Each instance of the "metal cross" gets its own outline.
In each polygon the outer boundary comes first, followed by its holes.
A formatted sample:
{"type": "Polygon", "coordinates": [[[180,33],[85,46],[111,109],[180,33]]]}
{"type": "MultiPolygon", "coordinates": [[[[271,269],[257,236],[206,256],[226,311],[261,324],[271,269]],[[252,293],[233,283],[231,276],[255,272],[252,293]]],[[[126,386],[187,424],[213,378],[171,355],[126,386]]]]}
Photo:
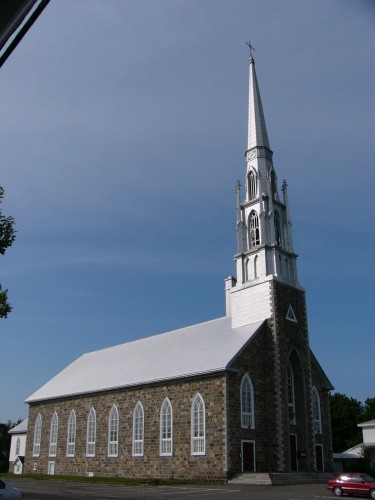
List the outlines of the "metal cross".
{"type": "Polygon", "coordinates": [[[250,41],[246,42],[246,45],[249,47],[250,51],[250,58],[252,58],[253,57],[252,52],[254,50],[255,50],[253,46],[252,46],[250,41]]]}

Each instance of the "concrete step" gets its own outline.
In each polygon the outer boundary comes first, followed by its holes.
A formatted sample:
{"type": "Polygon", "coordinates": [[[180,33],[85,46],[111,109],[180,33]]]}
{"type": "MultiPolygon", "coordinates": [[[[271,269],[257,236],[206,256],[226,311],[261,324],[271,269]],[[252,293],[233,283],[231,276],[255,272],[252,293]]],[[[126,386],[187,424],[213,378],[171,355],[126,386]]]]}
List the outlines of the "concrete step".
{"type": "Polygon", "coordinates": [[[227,482],[229,483],[234,484],[241,484],[262,485],[271,485],[272,483],[269,474],[265,473],[242,473],[227,482]]]}

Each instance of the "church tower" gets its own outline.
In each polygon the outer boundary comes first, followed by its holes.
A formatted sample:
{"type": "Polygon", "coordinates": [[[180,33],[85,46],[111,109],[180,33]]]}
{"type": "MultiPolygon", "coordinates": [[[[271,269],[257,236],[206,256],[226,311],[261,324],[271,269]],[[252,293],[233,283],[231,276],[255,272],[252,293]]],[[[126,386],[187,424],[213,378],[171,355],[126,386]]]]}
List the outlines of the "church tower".
{"type": "Polygon", "coordinates": [[[296,258],[293,248],[292,227],[288,205],[287,184],[284,179],[281,190],[283,197],[279,196],[277,177],[272,161],[273,153],[270,147],[253,57],[250,52],[249,67],[249,97],[247,149],[245,153],[246,163],[245,200],[241,202],[241,186],[238,181],[236,186],[237,206],[237,241],[238,251],[235,257],[237,279],[231,277],[226,280],[227,302],[227,315],[232,316],[232,327],[240,326],[270,316],[271,312],[266,283],[273,279],[300,288],[297,275],[296,258]],[[244,301],[253,303],[252,311],[244,311],[244,301]]]}
{"type": "MultiPolygon", "coordinates": [[[[256,358],[262,358],[263,374],[259,373],[254,388],[255,398],[265,401],[268,411],[259,417],[269,430],[268,436],[262,445],[264,462],[259,464],[260,468],[281,472],[322,470],[321,462],[329,463],[330,443],[330,421],[325,419],[326,436],[321,435],[313,414],[318,414],[317,405],[325,405],[325,415],[329,414],[328,405],[328,393],[332,387],[310,350],[309,343],[305,293],[298,281],[296,261],[297,256],[293,249],[292,226],[288,205],[287,184],[284,179],[279,195],[277,176],[273,163],[273,153],[270,146],[251,47],[248,43],[250,49],[249,70],[249,100],[247,149],[245,153],[246,167],[244,198],[241,202],[240,182],[236,187],[237,208],[237,252],[234,257],[236,268],[236,276],[225,279],[226,314],[231,320],[232,328],[244,327],[260,320],[265,320],[265,328],[256,358]],[[267,377],[268,382],[262,381],[262,377],[267,377]]],[[[254,359],[248,366],[249,373],[256,371],[254,359]]],[[[251,438],[255,443],[261,439],[254,434],[251,438]]],[[[241,438],[246,439],[246,431],[241,438]]]]}

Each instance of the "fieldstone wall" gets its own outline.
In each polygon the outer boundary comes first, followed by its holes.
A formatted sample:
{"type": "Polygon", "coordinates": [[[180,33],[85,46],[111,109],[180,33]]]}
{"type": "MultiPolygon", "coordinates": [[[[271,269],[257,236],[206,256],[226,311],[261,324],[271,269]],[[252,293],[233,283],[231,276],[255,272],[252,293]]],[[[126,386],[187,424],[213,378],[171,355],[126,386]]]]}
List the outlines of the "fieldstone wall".
{"type": "Polygon", "coordinates": [[[219,481],[227,478],[226,459],[226,413],[225,409],[226,393],[226,381],[225,374],[153,385],[40,403],[31,405],[29,415],[29,437],[25,463],[25,472],[32,472],[36,466],[36,472],[47,474],[49,461],[55,461],[55,474],[85,475],[91,473],[97,476],[116,476],[146,478],[182,478],[201,481],[219,481]],[[198,391],[204,400],[206,413],[206,452],[204,456],[192,456],[191,451],[191,405],[198,391]],[[170,400],[173,410],[173,456],[160,456],[160,408],[166,396],[170,400]],[[133,412],[138,400],[142,403],[144,410],[144,457],[132,457],[132,438],[133,412]],[[108,457],[108,417],[113,404],[116,404],[119,414],[119,457],[108,457]],[[92,406],[96,412],[96,457],[86,457],[86,445],[87,417],[92,406]],[[66,457],[67,425],[69,414],[73,408],[76,413],[77,427],[75,457],[66,457]],[[56,411],[59,419],[57,457],[48,457],[50,427],[52,415],[56,411]],[[43,421],[40,457],[33,457],[32,452],[35,421],[40,412],[43,421]]]}
{"type": "Polygon", "coordinates": [[[270,326],[270,322],[267,321],[253,339],[249,345],[238,357],[233,364],[228,375],[228,467],[230,475],[236,475],[242,471],[241,441],[255,441],[255,468],[257,472],[269,472],[276,469],[277,441],[276,437],[277,433],[275,413],[275,402],[276,392],[274,374],[274,343],[270,326]],[[252,382],[254,394],[254,429],[241,428],[240,399],[240,389],[242,378],[247,372],[252,382]]]}
{"type": "Polygon", "coordinates": [[[304,291],[273,281],[273,293],[275,326],[275,335],[278,351],[281,383],[280,387],[281,397],[284,402],[283,415],[280,432],[284,433],[284,450],[285,472],[289,472],[291,468],[291,458],[289,442],[289,434],[295,434],[297,438],[297,452],[303,452],[304,456],[299,453],[298,466],[299,471],[316,471],[315,448],[315,440],[318,439],[325,444],[324,449],[324,459],[328,468],[331,461],[332,452],[328,444],[331,440],[330,419],[328,401],[328,392],[322,388],[322,380],[318,372],[313,370],[313,365],[311,361],[308,333],[306,305],[304,291]],[[288,415],[287,372],[287,367],[289,360],[293,367],[295,382],[296,410],[296,424],[291,423],[288,415]],[[322,421],[324,425],[323,436],[314,435],[312,411],[312,394],[311,389],[314,384],[317,388],[320,396],[322,421]],[[297,321],[293,322],[287,319],[289,305],[293,310],[297,321]]]}

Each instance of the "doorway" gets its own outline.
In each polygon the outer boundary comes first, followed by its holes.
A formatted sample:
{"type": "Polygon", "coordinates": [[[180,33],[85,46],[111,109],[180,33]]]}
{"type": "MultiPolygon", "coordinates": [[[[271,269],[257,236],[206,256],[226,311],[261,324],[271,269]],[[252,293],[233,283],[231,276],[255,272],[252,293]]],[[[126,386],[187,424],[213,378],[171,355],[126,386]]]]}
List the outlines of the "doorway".
{"type": "Polygon", "coordinates": [[[54,461],[50,461],[49,463],[48,461],[48,475],[54,475],[55,463],[54,461]]]}
{"type": "Polygon", "coordinates": [[[324,472],[324,467],[323,450],[323,446],[322,444],[318,444],[315,446],[316,464],[316,471],[319,472],[324,472]]]}
{"type": "Polygon", "coordinates": [[[290,470],[293,471],[298,471],[297,450],[297,435],[295,434],[290,434],[289,440],[290,442],[290,470]]]}
{"type": "Polygon", "coordinates": [[[253,441],[242,441],[242,471],[245,472],[255,472],[255,442],[253,441]]]}

